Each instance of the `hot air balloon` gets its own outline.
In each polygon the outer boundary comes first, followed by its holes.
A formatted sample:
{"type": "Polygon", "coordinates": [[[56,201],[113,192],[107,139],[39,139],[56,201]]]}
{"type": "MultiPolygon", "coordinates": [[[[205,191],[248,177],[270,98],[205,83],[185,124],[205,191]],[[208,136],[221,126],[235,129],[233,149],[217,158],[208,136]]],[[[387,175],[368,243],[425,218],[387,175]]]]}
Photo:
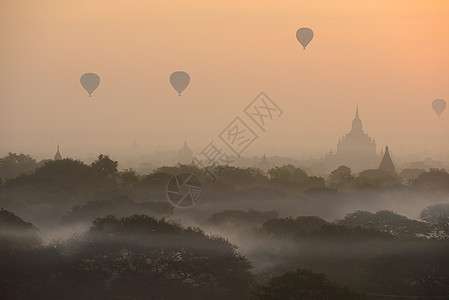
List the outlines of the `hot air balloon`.
{"type": "Polygon", "coordinates": [[[173,88],[178,92],[179,96],[181,96],[181,94],[189,84],[190,82],[190,76],[185,72],[181,71],[177,71],[177,72],[172,73],[170,77],[170,82],[173,88]]]}
{"type": "Polygon", "coordinates": [[[446,101],[442,99],[435,99],[432,103],[433,110],[435,111],[438,116],[439,118],[441,114],[445,109],[447,105],[446,101]]]}
{"type": "Polygon", "coordinates": [[[97,74],[93,73],[86,73],[82,75],[80,79],[81,84],[86,91],[88,92],[89,96],[90,98],[91,96],[91,95],[95,90],[98,86],[100,82],[100,78],[97,74]]]}
{"type": "Polygon", "coordinates": [[[307,45],[308,45],[313,38],[313,31],[309,28],[304,27],[299,29],[298,29],[296,33],[296,37],[297,39],[303,47],[305,51],[307,45]]]}

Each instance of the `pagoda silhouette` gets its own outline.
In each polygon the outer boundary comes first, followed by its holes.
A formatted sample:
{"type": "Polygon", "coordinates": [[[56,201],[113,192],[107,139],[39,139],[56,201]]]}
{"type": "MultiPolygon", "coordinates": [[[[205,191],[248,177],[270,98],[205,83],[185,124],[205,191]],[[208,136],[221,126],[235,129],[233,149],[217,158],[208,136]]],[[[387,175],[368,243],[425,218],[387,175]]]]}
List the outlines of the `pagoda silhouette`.
{"type": "Polygon", "coordinates": [[[54,157],[54,160],[61,160],[63,159],[61,153],[60,155],[59,145],[58,143],[57,147],[57,151],[54,157]]]}
{"type": "Polygon", "coordinates": [[[342,165],[347,166],[356,171],[361,171],[361,170],[374,168],[378,166],[381,157],[376,152],[376,141],[368,135],[363,129],[362,122],[359,115],[358,105],[352,123],[352,127],[349,133],[346,134],[338,141],[336,153],[328,152],[323,159],[325,164],[330,168],[334,169],[342,165]]]}
{"type": "Polygon", "coordinates": [[[178,163],[184,164],[188,164],[192,161],[193,157],[193,152],[189,147],[186,141],[185,141],[184,145],[178,150],[176,159],[178,163]]]}
{"type": "Polygon", "coordinates": [[[390,155],[388,146],[386,146],[384,155],[378,168],[378,169],[383,170],[390,173],[395,173],[395,167],[390,155]]]}

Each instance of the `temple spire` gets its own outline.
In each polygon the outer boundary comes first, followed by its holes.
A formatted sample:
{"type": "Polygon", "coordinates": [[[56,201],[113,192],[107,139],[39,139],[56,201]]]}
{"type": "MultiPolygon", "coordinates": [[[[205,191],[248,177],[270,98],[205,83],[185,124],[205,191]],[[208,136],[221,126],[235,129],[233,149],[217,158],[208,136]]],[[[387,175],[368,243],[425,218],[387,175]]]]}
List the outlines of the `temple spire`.
{"type": "Polygon", "coordinates": [[[59,150],[59,143],[57,146],[57,151],[54,157],[54,160],[62,160],[62,157],[59,150]]]}
{"type": "Polygon", "coordinates": [[[362,122],[359,116],[358,106],[357,105],[355,117],[352,123],[352,131],[363,131],[362,126],[362,122]]]}
{"type": "Polygon", "coordinates": [[[178,150],[177,155],[177,161],[178,163],[187,164],[191,161],[193,160],[193,152],[189,147],[186,140],[185,141],[182,147],[178,150]]]}

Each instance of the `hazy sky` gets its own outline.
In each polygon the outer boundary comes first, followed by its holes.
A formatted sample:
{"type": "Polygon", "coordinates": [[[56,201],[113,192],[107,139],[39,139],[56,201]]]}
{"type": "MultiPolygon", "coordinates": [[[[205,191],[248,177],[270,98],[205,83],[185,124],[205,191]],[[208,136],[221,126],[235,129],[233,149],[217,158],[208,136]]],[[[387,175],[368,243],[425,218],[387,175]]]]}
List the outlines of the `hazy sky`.
{"type": "Polygon", "coordinates": [[[1,0],[0,8],[0,155],[10,151],[53,155],[58,141],[66,153],[124,152],[136,138],[139,144],[150,149],[179,148],[186,139],[197,151],[214,139],[233,118],[243,115],[243,108],[263,90],[283,109],[284,115],[270,124],[266,132],[257,131],[261,138],[248,149],[248,154],[259,154],[263,152],[295,155],[299,148],[316,149],[318,154],[336,146],[338,139],[350,129],[355,110],[358,104],[365,131],[377,140],[378,150],[388,144],[393,152],[416,153],[426,150],[435,153],[449,150],[449,107],[439,121],[430,105],[435,98],[449,99],[449,1],[444,0],[262,1],[180,1],[116,0],[93,1],[1,0]],[[168,76],[178,69],[190,73],[191,83],[180,98],[170,85],[168,76]],[[79,77],[86,72],[97,73],[102,79],[91,99],[80,85],[79,77]],[[296,29],[307,26],[314,30],[315,37],[304,52],[295,37],[296,29]]]}

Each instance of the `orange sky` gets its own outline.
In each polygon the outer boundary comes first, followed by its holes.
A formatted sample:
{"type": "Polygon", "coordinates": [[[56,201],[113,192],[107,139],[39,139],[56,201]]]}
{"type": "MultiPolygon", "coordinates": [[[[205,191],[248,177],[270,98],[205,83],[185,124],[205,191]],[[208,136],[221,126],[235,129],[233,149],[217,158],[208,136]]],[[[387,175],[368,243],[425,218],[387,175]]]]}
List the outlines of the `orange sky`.
{"type": "Polygon", "coordinates": [[[378,150],[387,143],[395,153],[417,153],[427,150],[433,154],[449,150],[449,107],[439,121],[431,107],[431,101],[436,98],[449,99],[449,2],[445,0],[301,1],[205,1],[153,1],[121,0],[95,1],[3,0],[0,5],[0,155],[10,151],[53,155],[58,140],[66,153],[74,155],[108,151],[112,154],[125,151],[135,138],[143,146],[151,148],[178,147],[186,140],[198,151],[217,135],[261,91],[265,91],[284,111],[282,118],[275,120],[248,151],[248,155],[283,154],[302,156],[301,151],[317,150],[316,155],[335,147],[339,138],[348,131],[357,105],[366,131],[377,140],[378,150]],[[170,73],[181,69],[191,75],[191,84],[179,98],[169,84],[170,73]],[[90,99],[79,83],[79,77],[86,72],[96,72],[101,78],[101,84],[90,99]],[[299,27],[311,27],[316,35],[306,51],[302,50],[294,35],[299,27]]]}

